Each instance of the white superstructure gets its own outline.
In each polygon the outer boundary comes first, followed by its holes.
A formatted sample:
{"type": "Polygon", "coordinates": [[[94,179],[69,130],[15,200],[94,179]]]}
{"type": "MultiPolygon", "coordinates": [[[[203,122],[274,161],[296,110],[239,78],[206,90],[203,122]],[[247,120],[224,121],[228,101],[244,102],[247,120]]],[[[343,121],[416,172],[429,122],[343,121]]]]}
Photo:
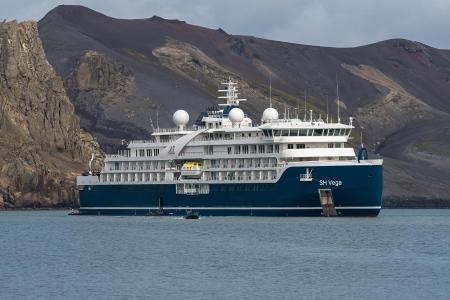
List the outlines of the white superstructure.
{"type": "MultiPolygon", "coordinates": [[[[208,183],[221,182],[275,182],[289,165],[345,164],[357,160],[354,148],[345,146],[353,127],[351,118],[349,124],[335,123],[327,123],[320,119],[314,119],[311,112],[308,120],[279,118],[278,113],[274,108],[269,108],[264,111],[261,124],[256,126],[239,107],[239,102],[246,100],[238,98],[237,84],[231,80],[223,84],[227,87],[218,91],[225,94],[218,97],[227,101],[216,109],[210,109],[201,116],[193,127],[186,127],[190,117],[185,110],[178,110],[172,118],[177,128],[158,129],[153,132],[150,140],[138,140],[130,141],[126,149],[114,155],[107,155],[104,167],[100,175],[98,184],[144,184],[177,183],[177,192],[188,193],[194,190],[198,193],[207,192],[208,183]]],[[[307,171],[300,180],[312,180],[307,171]]]]}

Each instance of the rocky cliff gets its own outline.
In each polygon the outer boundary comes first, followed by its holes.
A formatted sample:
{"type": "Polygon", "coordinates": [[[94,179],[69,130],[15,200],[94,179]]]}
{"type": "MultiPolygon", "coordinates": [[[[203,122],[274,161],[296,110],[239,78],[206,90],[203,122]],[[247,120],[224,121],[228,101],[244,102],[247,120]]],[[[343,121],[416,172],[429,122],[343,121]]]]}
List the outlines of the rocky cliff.
{"type": "Polygon", "coordinates": [[[0,23],[0,208],[74,206],[77,200],[77,194],[74,184],[74,176],[85,170],[92,150],[96,151],[98,169],[102,154],[92,136],[80,129],[79,119],[74,112],[74,107],[66,95],[63,83],[47,60],[44,52],[35,22],[18,22],[0,23]]]}

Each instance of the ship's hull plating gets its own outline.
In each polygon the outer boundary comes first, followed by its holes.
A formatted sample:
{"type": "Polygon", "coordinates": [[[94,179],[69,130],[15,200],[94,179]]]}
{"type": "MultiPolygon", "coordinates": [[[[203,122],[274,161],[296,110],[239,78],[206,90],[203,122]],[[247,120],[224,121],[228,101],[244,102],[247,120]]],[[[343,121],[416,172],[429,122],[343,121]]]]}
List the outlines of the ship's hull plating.
{"type": "Polygon", "coordinates": [[[157,208],[162,201],[165,215],[185,215],[188,208],[198,212],[202,216],[226,216],[230,215],[255,216],[320,216],[322,212],[319,194],[319,190],[331,190],[334,204],[338,214],[344,216],[376,216],[380,212],[382,201],[382,165],[355,164],[353,165],[323,166],[313,166],[313,181],[299,181],[300,175],[305,174],[307,167],[291,167],[287,169],[276,183],[226,183],[210,184],[209,194],[190,195],[176,194],[175,184],[133,184],[119,185],[115,184],[107,185],[103,184],[86,187],[80,191],[80,210],[81,214],[104,215],[145,215],[157,208]]]}

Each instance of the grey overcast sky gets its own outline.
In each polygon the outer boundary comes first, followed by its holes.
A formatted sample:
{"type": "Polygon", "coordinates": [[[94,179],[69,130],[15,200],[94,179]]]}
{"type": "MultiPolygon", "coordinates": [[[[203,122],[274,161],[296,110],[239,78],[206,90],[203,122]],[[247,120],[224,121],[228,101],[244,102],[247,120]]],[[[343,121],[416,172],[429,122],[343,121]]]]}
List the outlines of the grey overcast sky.
{"type": "Polygon", "coordinates": [[[450,0],[274,0],[226,0],[220,1],[208,0],[70,0],[0,0],[0,19],[39,20],[50,10],[60,4],[77,4],[86,6],[110,16],[118,18],[144,18],[156,15],[166,18],[184,20],[189,23],[212,28],[221,28],[231,34],[252,35],[265,38],[290,42],[325,46],[348,47],[361,45],[396,37],[404,38],[422,42],[438,48],[450,49],[450,0]]]}

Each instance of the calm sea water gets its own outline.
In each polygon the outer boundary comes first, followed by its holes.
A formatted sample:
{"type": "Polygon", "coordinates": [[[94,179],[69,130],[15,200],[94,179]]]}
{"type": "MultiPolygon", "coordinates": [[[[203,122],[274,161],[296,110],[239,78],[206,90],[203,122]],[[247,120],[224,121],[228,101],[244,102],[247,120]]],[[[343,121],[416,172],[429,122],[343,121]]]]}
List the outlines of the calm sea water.
{"type": "Polygon", "coordinates": [[[181,299],[255,299],[259,298],[282,299],[450,299],[450,210],[384,210],[378,218],[285,218],[207,217],[197,220],[187,220],[169,217],[111,217],[67,216],[65,211],[0,212],[0,299],[7,299],[181,299]]]}

